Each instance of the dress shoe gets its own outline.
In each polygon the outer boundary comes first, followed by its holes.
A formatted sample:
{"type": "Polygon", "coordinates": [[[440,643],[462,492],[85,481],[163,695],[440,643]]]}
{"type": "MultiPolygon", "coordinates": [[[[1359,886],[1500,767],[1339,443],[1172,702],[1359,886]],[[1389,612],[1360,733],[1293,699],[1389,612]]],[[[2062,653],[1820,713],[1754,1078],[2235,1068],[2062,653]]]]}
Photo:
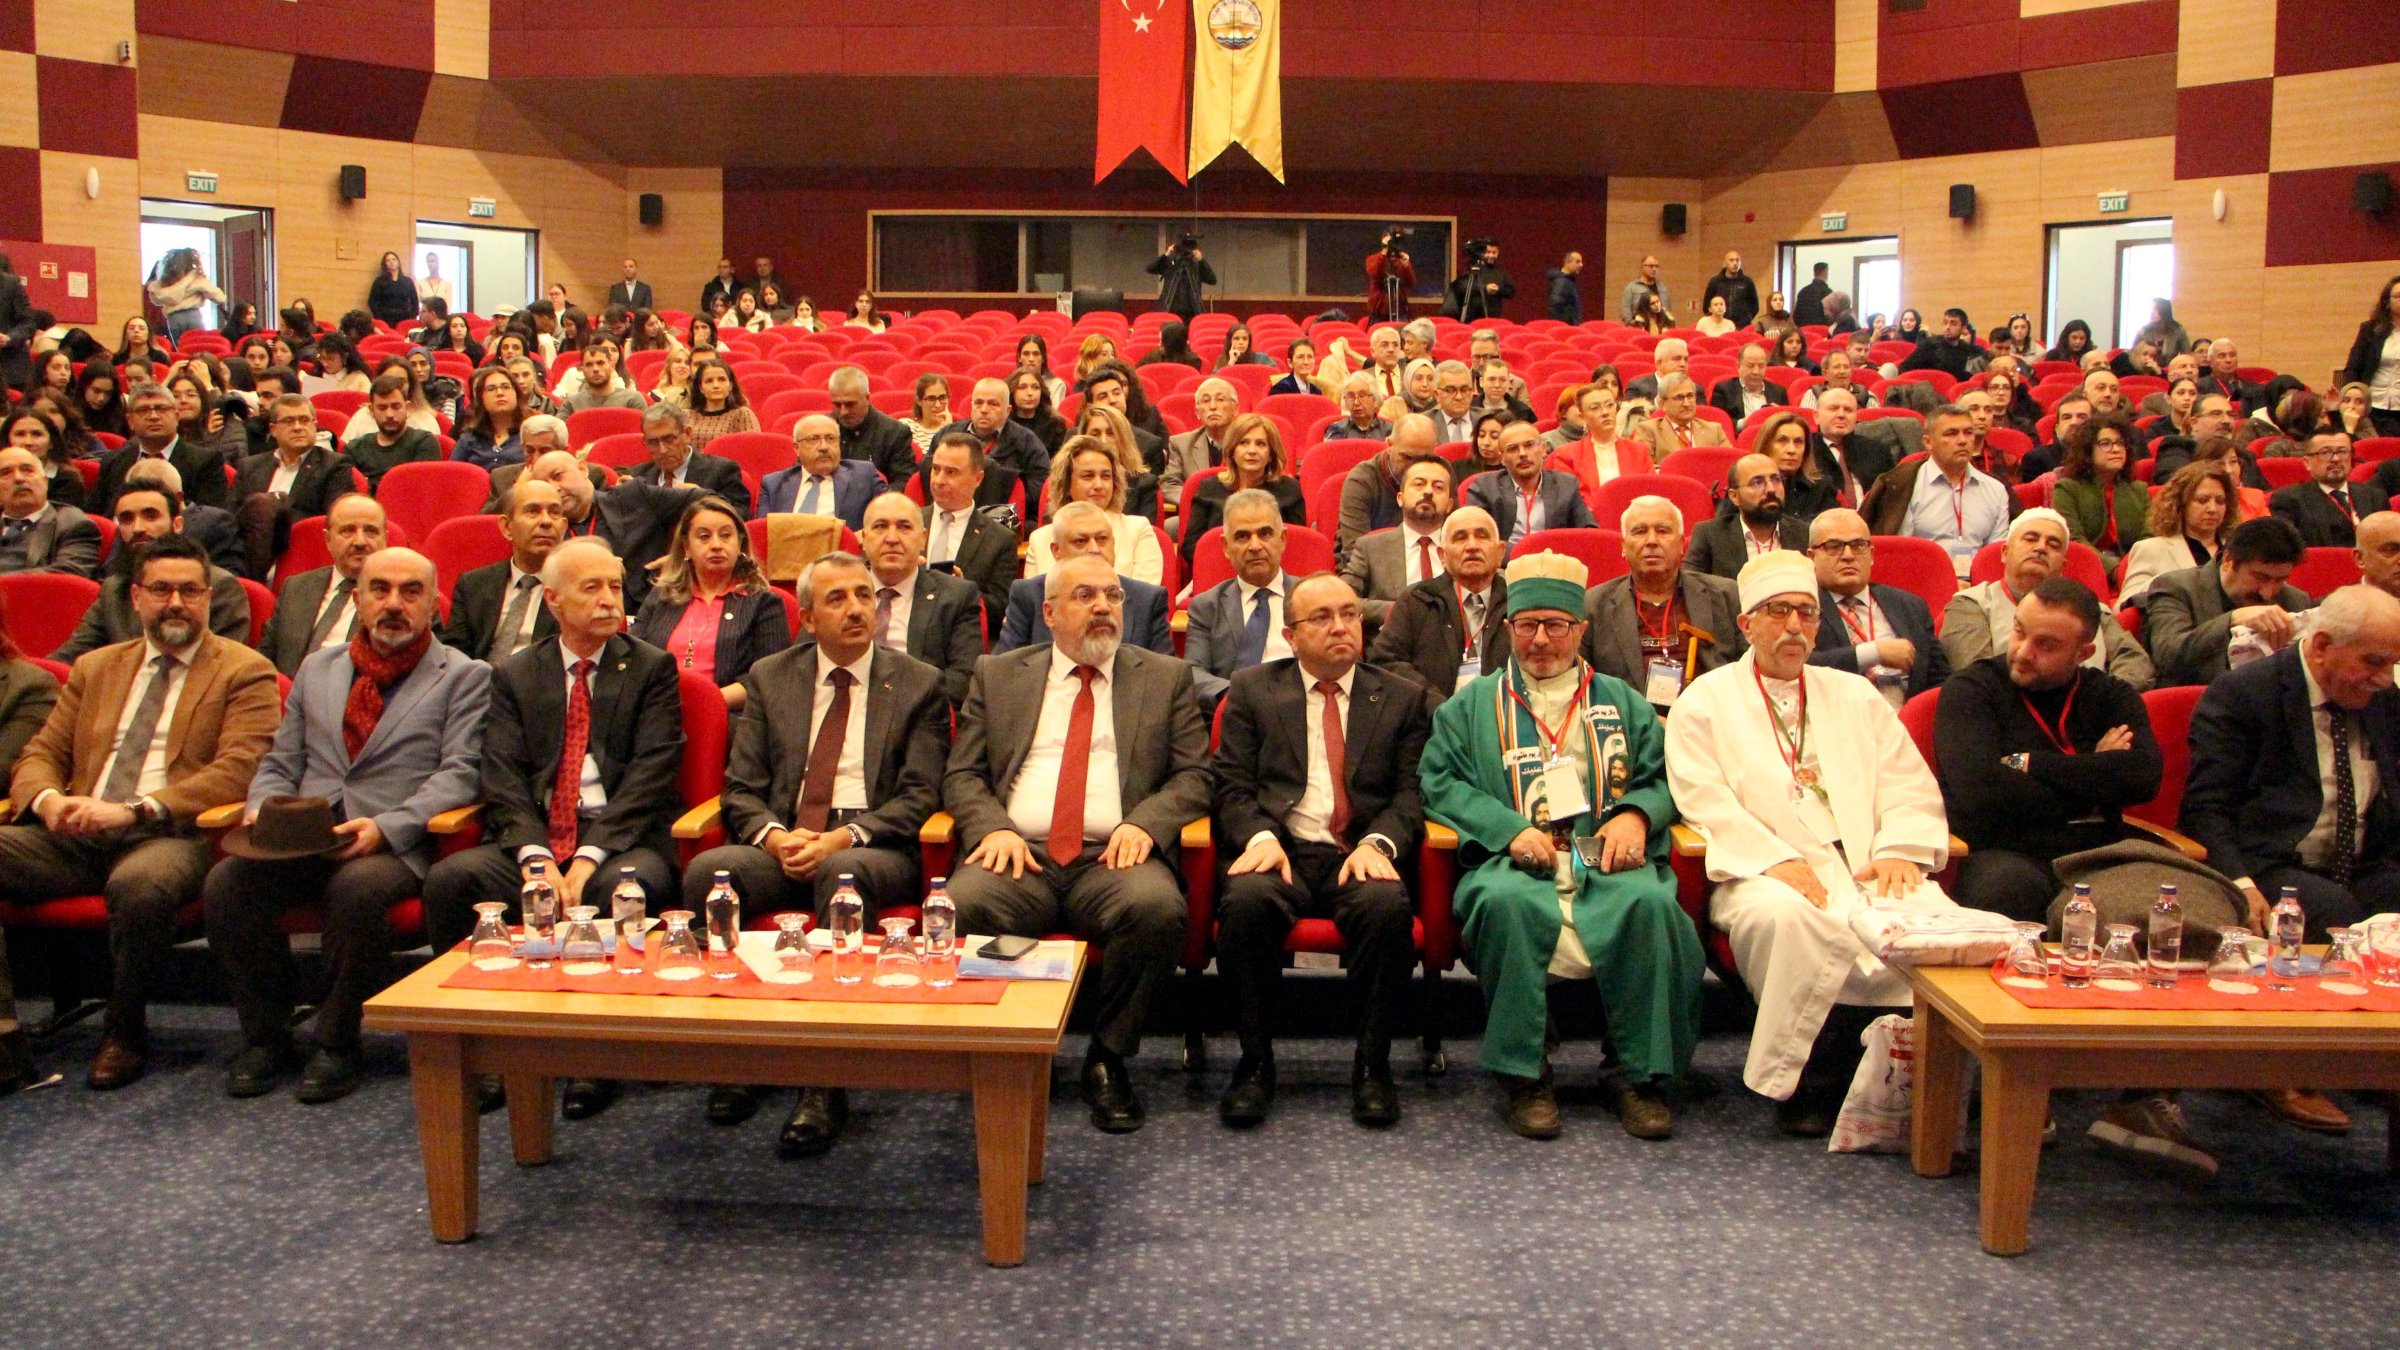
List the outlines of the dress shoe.
{"type": "Polygon", "coordinates": [[[618,1097],[621,1087],[615,1080],[575,1079],[568,1082],[563,1092],[562,1115],[567,1120],[582,1120],[594,1117],[608,1108],[618,1097]]]}
{"type": "Polygon", "coordinates": [[[793,1112],[783,1127],[779,1138],[778,1155],[788,1159],[810,1158],[824,1154],[834,1146],[846,1124],[848,1115],[846,1089],[803,1088],[793,1112]]]}
{"type": "Polygon", "coordinates": [[[1231,1082],[1219,1105],[1220,1119],[1225,1125],[1236,1128],[1255,1127],[1267,1118],[1275,1094],[1276,1078],[1273,1058],[1244,1054],[1237,1066],[1231,1082]]]}
{"type": "Polygon", "coordinates": [[[1402,1114],[1388,1060],[1370,1061],[1361,1059],[1353,1063],[1351,1119],[1359,1125],[1380,1128],[1397,1124],[1402,1114]]]}
{"type": "Polygon", "coordinates": [[[1081,1089],[1096,1128],[1109,1133],[1129,1133],[1140,1129],[1145,1122],[1143,1106],[1132,1088],[1124,1063],[1116,1058],[1094,1056],[1086,1061],[1081,1076],[1081,1089]]]}
{"type": "Polygon", "coordinates": [[[104,1039],[99,1052],[87,1075],[87,1086],[93,1090],[108,1091],[117,1089],[137,1081],[146,1069],[146,1052],[128,1041],[111,1036],[104,1039]]]}
{"type": "Polygon", "coordinates": [[[498,1075],[477,1075],[472,1083],[478,1115],[490,1114],[506,1105],[505,1085],[498,1075]]]}
{"type": "Polygon", "coordinates": [[[227,1094],[236,1099],[254,1098],[272,1092],[279,1081],[300,1069],[301,1060],[296,1049],[289,1040],[271,1044],[247,1046],[234,1060],[228,1070],[227,1094]]]}
{"type": "Polygon", "coordinates": [[[2283,1088],[2257,1091],[2250,1095],[2285,1122],[2303,1129],[2326,1134],[2347,1134],[2351,1124],[2349,1115],[2323,1094],[2314,1090],[2283,1088]]]}
{"type": "Polygon", "coordinates": [[[1790,1098],[1778,1103],[1776,1109],[1776,1125],[1784,1134],[1800,1138],[1824,1138],[1832,1133],[1837,1109],[1827,1094],[1804,1086],[1790,1098]]]}
{"type": "Polygon", "coordinates": [[[2108,1106],[2087,1131],[2090,1136],[2140,1162],[2161,1164],[2191,1175],[2214,1178],[2219,1172],[2218,1160],[2199,1146],[2189,1131],[2177,1100],[2165,1092],[2130,1097],[2108,1106]]]}
{"type": "Polygon", "coordinates": [[[323,1104],[341,1099],[356,1090],[363,1078],[363,1059],[359,1050],[320,1047],[308,1060],[295,1093],[296,1099],[303,1104],[323,1104]]]}
{"type": "Polygon", "coordinates": [[[712,1125],[729,1127],[744,1123],[756,1113],[760,1103],[759,1089],[741,1086],[720,1086],[712,1089],[708,1095],[705,1110],[705,1119],[712,1125]]]}
{"type": "Polygon", "coordinates": [[[1601,1081],[1603,1095],[1627,1134],[1638,1139],[1663,1140],[1671,1137],[1673,1129],[1672,1111],[1651,1084],[1638,1084],[1623,1074],[1611,1074],[1601,1081]]]}
{"type": "Polygon", "coordinates": [[[1554,1140],[1561,1134],[1561,1119],[1558,1104],[1549,1074],[1546,1070],[1539,1078],[1526,1078],[1502,1075],[1507,1094],[1504,1115],[1509,1128],[1522,1137],[1535,1140],[1554,1140]]]}
{"type": "Polygon", "coordinates": [[[30,1086],[38,1077],[31,1050],[30,1039],[22,1029],[0,1034],[0,1096],[5,1096],[30,1086]]]}

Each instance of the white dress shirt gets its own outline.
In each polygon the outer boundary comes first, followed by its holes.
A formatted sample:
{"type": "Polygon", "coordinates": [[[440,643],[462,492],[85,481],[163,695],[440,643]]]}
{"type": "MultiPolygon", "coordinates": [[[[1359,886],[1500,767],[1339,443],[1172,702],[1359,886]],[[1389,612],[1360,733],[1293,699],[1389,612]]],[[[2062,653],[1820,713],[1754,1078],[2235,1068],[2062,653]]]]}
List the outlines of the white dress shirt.
{"type": "MultiPolygon", "coordinates": [[[[2338,804],[2337,769],[2331,736],[2332,713],[2325,707],[2327,698],[2305,659],[2301,661],[2310,706],[2315,753],[2321,790],[2321,809],[2309,832],[2301,839],[2298,850],[2303,863],[2313,869],[2325,867],[2333,855],[2338,804]]],[[[2369,756],[2364,725],[2354,717],[2350,725],[2349,750],[2358,836],[2353,842],[2353,858],[2364,850],[2364,821],[2380,784],[2375,761],[2369,756]]]]}
{"type": "MultiPolygon", "coordinates": [[[[1073,706],[1082,683],[1073,675],[1076,665],[1054,646],[1034,735],[1007,800],[1007,811],[1017,832],[1039,849],[1048,836],[1059,788],[1059,778],[1073,706]]],[[[1111,669],[1102,666],[1090,685],[1094,702],[1084,801],[1084,836],[1087,841],[1105,840],[1123,820],[1114,728],[1111,669]]]]}
{"type": "Polygon", "coordinates": [[[1437,408],[1434,413],[1438,443],[1471,443],[1474,439],[1474,412],[1471,408],[1468,412],[1454,418],[1437,408]]]}
{"type": "Polygon", "coordinates": [[[797,513],[828,515],[836,514],[835,479],[830,476],[818,476],[803,468],[801,477],[796,483],[792,509],[797,513]],[[809,500],[811,491],[818,488],[822,489],[813,508],[809,500]]]}
{"type": "Polygon", "coordinates": [[[1419,531],[1404,519],[1400,526],[1402,555],[1405,565],[1405,574],[1409,583],[1413,584],[1446,575],[1446,568],[1441,548],[1441,541],[1436,533],[1419,531]],[[1431,542],[1431,551],[1420,550],[1418,543],[1420,539],[1431,542]],[[1430,565],[1430,573],[1423,572],[1423,565],[1430,565]]]}
{"type": "Polygon", "coordinates": [[[926,557],[930,563],[955,563],[959,546],[968,527],[968,508],[948,512],[935,506],[929,514],[929,544],[926,557]]]}
{"type": "MultiPolygon", "coordinates": [[[[1330,829],[1334,799],[1333,784],[1326,749],[1323,694],[1316,689],[1317,681],[1303,669],[1297,671],[1302,683],[1306,725],[1306,784],[1285,822],[1293,838],[1340,848],[1344,842],[1330,829]]],[[[1339,687],[1337,698],[1341,723],[1346,732],[1355,672],[1355,667],[1336,681],[1339,687]]],[[[1345,753],[1350,749],[1345,734],[1345,753]]]]}
{"type": "Polygon", "coordinates": [[[270,494],[280,497],[289,496],[296,478],[299,465],[298,461],[286,461],[278,454],[275,470],[270,479],[267,490],[270,494]]]}

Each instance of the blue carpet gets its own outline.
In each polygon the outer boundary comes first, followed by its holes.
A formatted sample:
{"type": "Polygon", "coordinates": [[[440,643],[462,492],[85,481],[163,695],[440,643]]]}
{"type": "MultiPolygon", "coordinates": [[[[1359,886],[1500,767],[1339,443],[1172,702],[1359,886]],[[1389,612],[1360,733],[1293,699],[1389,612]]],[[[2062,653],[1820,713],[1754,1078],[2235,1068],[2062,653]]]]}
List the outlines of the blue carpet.
{"type": "Polygon", "coordinates": [[[1255,1134],[1234,1136],[1213,1118],[1232,1047],[1218,1039],[1212,1074],[1192,1081],[1173,1067],[1173,1039],[1154,1037],[1135,1069],[1154,1119],[1139,1135],[1107,1138],[1090,1129],[1070,1086],[1080,1043],[1061,1052],[1045,1181],[1031,1196],[1029,1263],[1012,1271],[982,1265],[970,1113],[963,1098],[856,1093],[852,1131],[827,1158],[783,1164],[771,1152],[788,1095],[736,1130],[705,1125],[698,1089],[637,1087],[597,1121],[560,1124],[555,1164],[520,1171],[509,1160],[504,1116],[486,1118],[480,1239],[448,1248],[429,1240],[402,1046],[376,1040],[368,1086],[331,1107],[222,1097],[222,1070],[238,1040],[223,1009],[172,1005],[155,1011],[153,1072],[113,1096],[79,1086],[98,1034],[85,1023],[44,1054],[66,1084],[0,1102],[0,1345],[162,1346],[1035,1345],[2121,1345],[2388,1345],[2400,1297],[2389,1285],[2397,1187],[2382,1172],[2385,1121],[2369,1109],[2345,1140],[2299,1134],[2227,1095],[2190,1095],[2192,1124],[2226,1166],[2215,1184],[2182,1183],[2129,1169],[2082,1136],[2100,1097],[2061,1098],[2062,1143],[2044,1156],[2030,1254],[2002,1261],[1977,1248],[1975,1173],[1920,1180],[1900,1157],[1837,1156],[1773,1133],[1769,1106],[1739,1088],[1740,1036],[1712,1034],[1673,1142],[1634,1142],[1594,1102],[1595,1045],[1571,1044],[1558,1059],[1568,1118],[1563,1141],[1535,1145],[1505,1132],[1469,1041],[1454,1042],[1446,1080],[1404,1075],[1405,1123],[1379,1136],[1347,1122],[1347,1047],[1334,1039],[1286,1042],[1278,1114],[1255,1134]]]}

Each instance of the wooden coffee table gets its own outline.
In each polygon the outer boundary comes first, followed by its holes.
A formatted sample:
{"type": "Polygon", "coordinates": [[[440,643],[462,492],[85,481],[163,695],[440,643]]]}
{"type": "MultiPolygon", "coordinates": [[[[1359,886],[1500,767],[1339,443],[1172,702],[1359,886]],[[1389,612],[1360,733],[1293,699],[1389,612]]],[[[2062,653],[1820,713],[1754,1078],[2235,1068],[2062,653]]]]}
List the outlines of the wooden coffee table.
{"type": "MultiPolygon", "coordinates": [[[[1997,985],[1984,967],[1899,967],[1915,993],[1914,1169],[1924,1177],[1951,1173],[1969,1055],[1981,1067],[1980,1233],[1985,1251],[2010,1256],[2025,1251],[2049,1094],[2056,1088],[2260,1088],[2287,1087],[2400,1090],[2400,1014],[2359,1012],[2305,1013],[2030,1009],[1997,985]]],[[[2400,1168],[2400,1130],[2392,1130],[2386,1161],[2400,1168]]]]}
{"type": "Polygon", "coordinates": [[[1025,1250],[1027,1185],[1042,1180],[1050,1071],[1087,953],[1075,943],[1074,980],[1013,982],[999,1003],[986,1005],[829,1002],[637,995],[496,992],[443,988],[440,984],[466,960],[464,952],[447,953],[368,1001],[366,1029],[407,1035],[433,1236],[444,1243],[469,1241],[477,1228],[479,1133],[472,1077],[497,1073],[506,1084],[513,1157],[522,1167],[548,1163],[553,1151],[555,1079],[584,1077],[676,1082],[966,1092],[973,1096],[986,1262],[1021,1265],[1025,1250]]]}

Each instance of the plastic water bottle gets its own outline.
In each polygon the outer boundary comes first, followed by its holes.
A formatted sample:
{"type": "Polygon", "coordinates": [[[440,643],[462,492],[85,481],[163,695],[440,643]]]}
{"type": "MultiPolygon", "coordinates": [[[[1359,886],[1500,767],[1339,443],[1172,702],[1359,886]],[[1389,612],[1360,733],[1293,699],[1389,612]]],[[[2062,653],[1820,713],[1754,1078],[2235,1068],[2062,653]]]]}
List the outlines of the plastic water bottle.
{"type": "Polygon", "coordinates": [[[739,962],[736,954],[741,933],[740,902],[727,870],[718,870],[714,874],[711,888],[705,899],[705,920],[707,936],[707,962],[710,976],[719,979],[732,979],[738,974],[739,962]]]}
{"type": "Polygon", "coordinates": [[[550,873],[550,860],[537,857],[528,862],[528,874],[521,888],[520,909],[525,943],[524,964],[530,968],[548,968],[553,964],[558,908],[558,895],[550,873]]]}
{"type": "Polygon", "coordinates": [[[837,889],[828,906],[829,925],[833,936],[835,979],[839,984],[857,984],[863,981],[865,970],[863,953],[865,905],[852,873],[839,874],[837,889]]]}
{"type": "Polygon", "coordinates": [[[2150,912],[2148,930],[2147,982],[2152,988],[2171,989],[2177,985],[2183,922],[2177,888],[2172,884],[2162,884],[2150,912]]]}
{"type": "Polygon", "coordinates": [[[2063,942],[2062,966],[2062,985],[2069,988],[2089,988],[2097,962],[2097,916],[2089,884],[2077,883],[2062,913],[2061,922],[2063,942]]]}
{"type": "Polygon", "coordinates": [[[2305,924],[2305,916],[2294,887],[2281,888],[2279,898],[2272,912],[2270,926],[2270,954],[2267,966],[2267,987],[2273,992],[2293,992],[2297,989],[2305,924]]]}
{"type": "Polygon", "coordinates": [[[924,984],[935,987],[945,987],[955,982],[958,966],[956,908],[946,892],[946,877],[934,877],[922,908],[921,923],[925,943],[924,984]]]}
{"type": "Polygon", "coordinates": [[[629,975],[641,974],[644,967],[643,932],[646,919],[646,896],[633,867],[621,867],[620,879],[612,892],[611,901],[615,940],[614,965],[618,973],[629,975]]]}

